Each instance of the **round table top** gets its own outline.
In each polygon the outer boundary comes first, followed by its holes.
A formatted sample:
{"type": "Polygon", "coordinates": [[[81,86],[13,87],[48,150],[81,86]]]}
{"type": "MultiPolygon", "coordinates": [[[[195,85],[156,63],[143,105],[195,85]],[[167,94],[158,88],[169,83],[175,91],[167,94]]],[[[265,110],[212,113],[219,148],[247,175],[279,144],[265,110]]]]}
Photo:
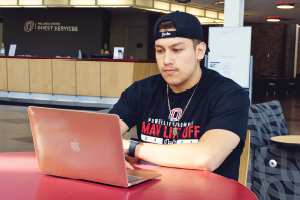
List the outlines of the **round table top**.
{"type": "Polygon", "coordinates": [[[145,182],[129,188],[121,188],[88,181],[70,179],[46,175],[39,173],[36,157],[34,152],[16,152],[12,153],[0,153],[0,199],[11,200],[20,199],[25,200],[30,199],[45,200],[62,199],[66,200],[70,199],[74,200],[79,199],[141,199],[145,200],[150,199],[170,199],[174,200],[185,199],[236,200],[257,200],[256,196],[247,188],[241,184],[233,180],[205,171],[170,168],[140,163],[132,164],[134,168],[159,172],[163,175],[156,179],[145,182]]]}
{"type": "Polygon", "coordinates": [[[284,136],[279,136],[271,137],[270,139],[271,143],[279,146],[294,147],[300,147],[300,135],[282,135],[284,136]]]}

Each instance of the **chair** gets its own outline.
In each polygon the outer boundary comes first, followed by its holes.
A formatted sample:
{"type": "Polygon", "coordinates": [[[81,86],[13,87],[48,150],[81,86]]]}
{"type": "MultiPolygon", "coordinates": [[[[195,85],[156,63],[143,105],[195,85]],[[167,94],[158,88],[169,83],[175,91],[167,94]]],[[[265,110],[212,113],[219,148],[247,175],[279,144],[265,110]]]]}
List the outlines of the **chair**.
{"type": "Polygon", "coordinates": [[[255,149],[254,155],[252,183],[251,189],[256,196],[260,200],[300,200],[300,157],[299,148],[290,148],[282,147],[274,145],[269,145],[261,147],[255,149]]]}
{"type": "Polygon", "coordinates": [[[276,95],[279,94],[287,94],[289,87],[289,78],[277,78],[276,81],[276,95]]]}
{"type": "Polygon", "coordinates": [[[266,94],[268,91],[269,83],[267,79],[263,78],[254,78],[253,81],[253,93],[256,93],[266,95],[266,94]]]}
{"type": "Polygon", "coordinates": [[[266,78],[268,81],[268,94],[269,96],[273,96],[276,91],[277,84],[276,83],[276,78],[274,77],[266,77],[266,78]]]}
{"type": "Polygon", "coordinates": [[[279,101],[275,100],[275,101],[268,102],[260,104],[252,105],[250,106],[248,120],[248,130],[250,130],[250,150],[248,171],[247,178],[247,186],[250,190],[252,184],[253,168],[253,158],[255,149],[262,146],[270,145],[270,138],[274,136],[284,135],[288,135],[288,132],[284,116],[279,101]]]}
{"type": "Polygon", "coordinates": [[[240,158],[239,176],[238,182],[246,186],[247,180],[248,166],[249,162],[250,144],[250,132],[248,129],[246,138],[245,143],[245,145],[243,149],[243,152],[240,158]]]}
{"type": "Polygon", "coordinates": [[[292,78],[289,78],[288,93],[290,95],[294,94],[296,82],[296,79],[292,78]]]}

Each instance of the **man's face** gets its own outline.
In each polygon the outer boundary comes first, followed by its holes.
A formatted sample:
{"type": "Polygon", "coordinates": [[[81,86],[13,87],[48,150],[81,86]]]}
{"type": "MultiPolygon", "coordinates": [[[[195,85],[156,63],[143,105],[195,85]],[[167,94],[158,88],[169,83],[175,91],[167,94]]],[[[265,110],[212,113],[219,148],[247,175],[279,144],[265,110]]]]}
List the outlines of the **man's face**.
{"type": "MultiPolygon", "coordinates": [[[[203,58],[205,51],[205,44],[203,43],[199,44],[195,50],[192,39],[183,38],[176,37],[172,38],[166,38],[155,40],[156,58],[159,70],[166,82],[170,85],[173,90],[177,88],[185,90],[190,88],[196,84],[199,80],[201,76],[201,70],[199,65],[199,61],[203,58]],[[204,49],[198,48],[204,46],[204,49]]],[[[162,30],[163,32],[168,31],[173,31],[177,29],[168,29],[166,30],[162,30]]]]}

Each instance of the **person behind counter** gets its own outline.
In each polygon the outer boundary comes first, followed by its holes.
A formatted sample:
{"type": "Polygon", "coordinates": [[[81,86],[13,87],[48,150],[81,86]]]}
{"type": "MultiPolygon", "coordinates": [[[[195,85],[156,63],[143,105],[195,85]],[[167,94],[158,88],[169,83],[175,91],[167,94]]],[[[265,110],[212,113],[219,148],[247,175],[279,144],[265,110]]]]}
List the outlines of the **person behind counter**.
{"type": "MultiPolygon", "coordinates": [[[[130,156],[145,160],[163,166],[190,169],[207,170],[238,181],[239,164],[245,141],[246,136],[249,105],[249,99],[246,91],[232,80],[221,76],[218,72],[202,67],[199,63],[203,58],[207,49],[203,36],[201,24],[197,18],[192,15],[181,12],[174,12],[160,17],[154,27],[154,37],[157,63],[160,74],[135,82],[123,92],[119,100],[108,113],[119,114],[122,134],[126,133],[129,129],[136,125],[138,140],[123,140],[124,152],[130,156]]],[[[127,162],[127,167],[132,167],[127,162]]]]}
{"type": "Polygon", "coordinates": [[[105,50],[104,53],[105,54],[111,54],[109,50],[105,50]]]}

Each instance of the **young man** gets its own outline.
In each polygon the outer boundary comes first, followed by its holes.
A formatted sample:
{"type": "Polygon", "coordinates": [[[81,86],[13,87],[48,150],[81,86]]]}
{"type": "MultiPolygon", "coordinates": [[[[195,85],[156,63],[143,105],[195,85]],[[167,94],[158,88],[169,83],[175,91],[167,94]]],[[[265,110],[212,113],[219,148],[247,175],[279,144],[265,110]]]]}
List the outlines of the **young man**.
{"type": "Polygon", "coordinates": [[[246,91],[233,81],[220,75],[216,72],[200,66],[199,61],[204,57],[206,50],[206,45],[203,41],[202,27],[198,19],[190,14],[179,12],[175,12],[161,17],[156,23],[154,29],[154,36],[157,62],[160,74],[136,82],[123,92],[120,99],[110,112],[119,115],[122,135],[137,124],[138,141],[123,140],[123,145],[126,153],[130,156],[135,157],[163,166],[210,171],[232,179],[238,180],[240,156],[242,152],[246,136],[249,105],[249,99],[246,91]]]}

